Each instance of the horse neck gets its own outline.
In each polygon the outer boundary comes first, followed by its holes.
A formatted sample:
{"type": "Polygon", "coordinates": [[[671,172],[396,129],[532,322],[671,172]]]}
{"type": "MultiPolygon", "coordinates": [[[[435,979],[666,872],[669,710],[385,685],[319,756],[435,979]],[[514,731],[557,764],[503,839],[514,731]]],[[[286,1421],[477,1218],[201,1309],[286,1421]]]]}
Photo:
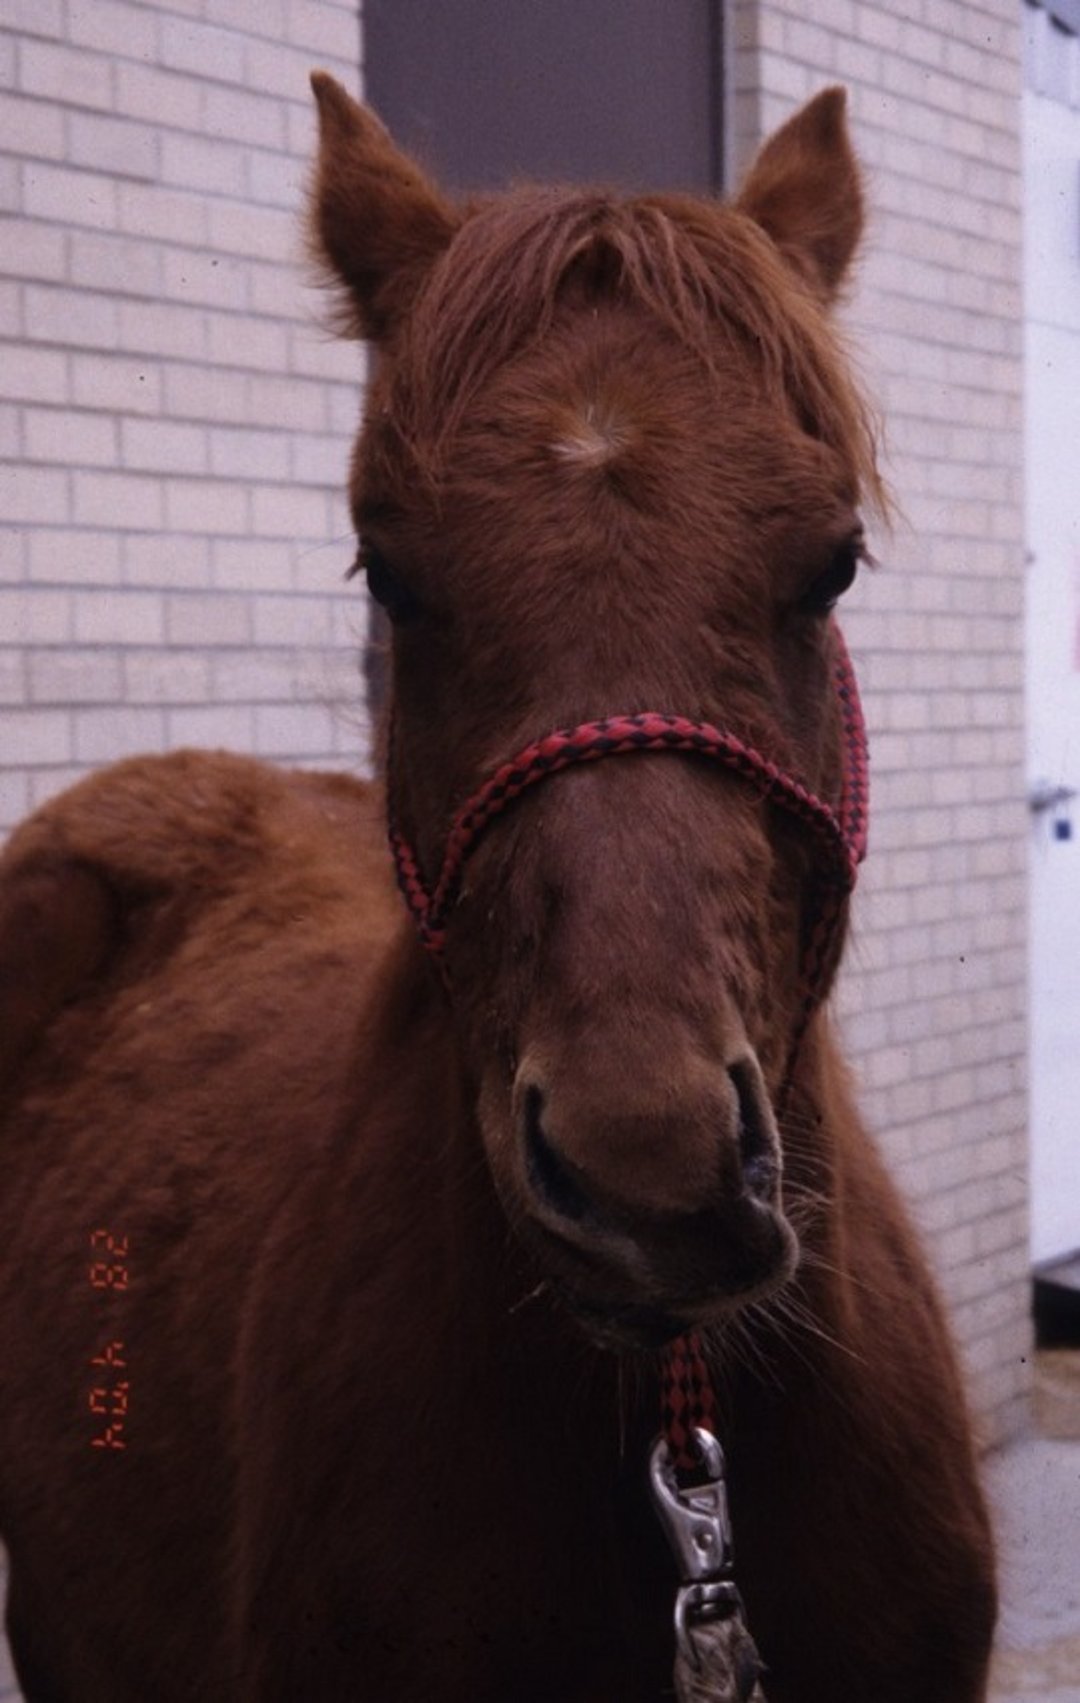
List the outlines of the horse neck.
{"type": "Polygon", "coordinates": [[[826,1010],[819,1010],[806,1033],[794,1075],[783,1135],[789,1208],[796,1222],[804,1254],[795,1282],[813,1316],[842,1338],[858,1335],[868,1265],[876,1264],[886,1234],[914,1253],[915,1241],[896,1191],[858,1109],[856,1084],[826,1010]]]}

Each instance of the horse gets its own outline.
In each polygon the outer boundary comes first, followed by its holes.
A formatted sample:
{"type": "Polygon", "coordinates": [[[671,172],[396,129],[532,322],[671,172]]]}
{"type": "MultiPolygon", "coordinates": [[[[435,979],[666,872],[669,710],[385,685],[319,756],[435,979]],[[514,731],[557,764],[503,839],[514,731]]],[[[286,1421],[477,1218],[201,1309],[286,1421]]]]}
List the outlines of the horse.
{"type": "Polygon", "coordinates": [[[390,620],[392,693],[379,782],[282,770],[218,752],[130,759],[77,783],[14,833],[0,869],[0,1234],[5,1375],[0,1411],[0,1529],[11,1559],[7,1631],[28,1703],[352,1703],[654,1703],[671,1694],[676,1570],[649,1501],[647,1464],[673,1340],[696,1345],[722,1445],[743,1605],[767,1703],[980,1703],[996,1611],[993,1548],[957,1357],[927,1260],[869,1134],[828,1013],[866,811],[854,686],[833,611],[866,556],[862,514],[884,503],[873,424],[834,324],[864,220],[842,89],[824,90],[767,140],[732,200],[523,185],[491,198],[452,200],[335,81],[313,73],[320,128],[310,227],[343,330],[379,351],[349,479],[362,574],[390,620]]]}

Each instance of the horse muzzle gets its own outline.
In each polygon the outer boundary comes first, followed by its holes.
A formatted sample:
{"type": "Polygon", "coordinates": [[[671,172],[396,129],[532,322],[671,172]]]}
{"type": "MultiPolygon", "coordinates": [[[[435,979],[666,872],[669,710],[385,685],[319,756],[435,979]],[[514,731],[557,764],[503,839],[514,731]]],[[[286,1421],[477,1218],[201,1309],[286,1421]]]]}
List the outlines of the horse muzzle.
{"type": "Polygon", "coordinates": [[[796,1261],[796,1238],[782,1211],[779,1137],[760,1069],[749,1050],[731,1065],[698,1072],[691,1093],[644,1106],[633,1092],[609,1096],[574,1089],[528,1064],[519,1071],[513,1098],[515,1159],[512,1182],[518,1229],[569,1309],[598,1340],[652,1347],[757,1299],[789,1277],[796,1261]]]}

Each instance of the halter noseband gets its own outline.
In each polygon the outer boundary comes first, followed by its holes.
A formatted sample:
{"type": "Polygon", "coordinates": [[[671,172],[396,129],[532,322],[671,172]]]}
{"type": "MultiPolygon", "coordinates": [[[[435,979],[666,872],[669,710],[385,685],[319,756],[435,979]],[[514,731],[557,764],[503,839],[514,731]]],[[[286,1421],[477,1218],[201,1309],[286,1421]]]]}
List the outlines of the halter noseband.
{"type": "MultiPolygon", "coordinates": [[[[833,622],[834,682],[840,710],[844,760],[840,802],[835,809],[736,735],[707,723],[655,712],[609,717],[552,733],[526,747],[496,771],[458,811],[451,826],[440,871],[432,887],[425,882],[416,853],[396,824],[391,781],[390,839],[398,880],[424,946],[436,961],[448,986],[445,950],[448,917],[459,891],[463,866],[488,824],[528,788],[574,764],[637,752],[695,754],[718,762],[809,829],[823,855],[801,968],[801,995],[781,1093],[782,1103],[790,1087],[798,1049],[835,961],[839,920],[866,850],[868,814],[868,763],[866,733],[855,676],[841,632],[833,622]]],[[[662,1430],[677,1474],[692,1475],[702,1462],[695,1427],[715,1434],[714,1397],[700,1339],[693,1333],[680,1337],[665,1350],[661,1384],[662,1430]]]]}
{"type": "Polygon", "coordinates": [[[554,732],[528,746],[499,768],[456,813],[447,839],[442,866],[432,887],[425,882],[416,853],[398,827],[391,805],[390,839],[399,884],[424,944],[445,973],[445,950],[448,916],[457,897],[464,863],[488,824],[528,788],[571,765],[634,752],[690,753],[710,758],[748,782],[810,830],[823,854],[819,904],[802,965],[802,999],[791,1061],[832,962],[836,927],[844,898],[851,892],[866,849],[868,773],[865,727],[855,678],[841,632],[834,624],[833,636],[837,654],[834,673],[843,729],[844,769],[840,804],[834,809],[732,732],[676,715],[651,712],[609,717],[554,732]]]}

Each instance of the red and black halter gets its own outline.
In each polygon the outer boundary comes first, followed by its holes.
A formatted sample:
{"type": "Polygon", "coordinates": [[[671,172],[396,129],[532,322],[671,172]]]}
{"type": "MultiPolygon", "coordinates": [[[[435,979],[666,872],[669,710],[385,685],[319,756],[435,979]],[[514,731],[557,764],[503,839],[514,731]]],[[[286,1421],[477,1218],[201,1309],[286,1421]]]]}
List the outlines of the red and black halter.
{"type": "MultiPolygon", "coordinates": [[[[834,966],[838,945],[838,923],[866,849],[868,813],[868,767],[866,734],[855,677],[841,633],[834,623],[831,631],[836,653],[834,675],[842,723],[844,767],[840,801],[833,809],[798,780],[733,733],[676,715],[652,712],[613,716],[551,733],[523,749],[499,768],[458,811],[450,829],[440,872],[432,887],[425,882],[416,854],[395,822],[391,787],[390,841],[400,886],[424,944],[448,980],[444,958],[448,916],[457,897],[464,863],[489,823],[527,789],[573,764],[639,752],[694,754],[713,760],[759,790],[760,795],[795,817],[810,831],[821,853],[816,905],[801,968],[801,995],[782,1094],[790,1084],[797,1051],[834,966]]],[[[693,1472],[698,1456],[694,1427],[715,1431],[713,1393],[697,1333],[678,1338],[666,1351],[661,1391],[664,1432],[677,1471],[693,1472]]]]}

